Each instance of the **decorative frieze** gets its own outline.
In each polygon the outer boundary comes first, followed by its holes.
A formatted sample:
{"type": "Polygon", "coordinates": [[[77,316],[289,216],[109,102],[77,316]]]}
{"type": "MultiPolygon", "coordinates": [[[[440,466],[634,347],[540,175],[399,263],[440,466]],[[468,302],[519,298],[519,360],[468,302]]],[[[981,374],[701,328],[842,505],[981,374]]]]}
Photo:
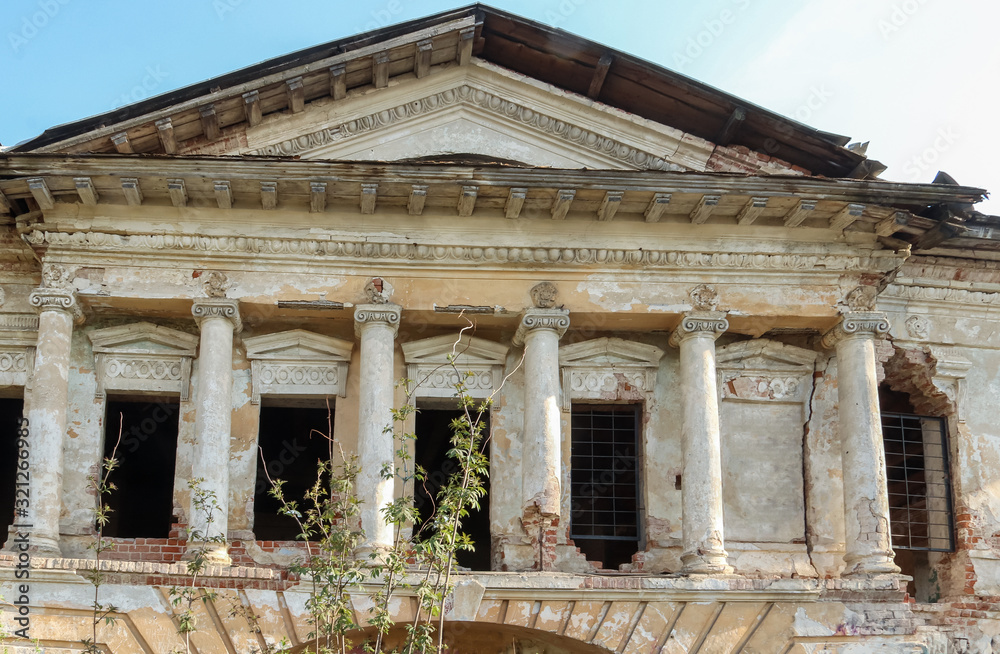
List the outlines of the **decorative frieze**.
{"type": "Polygon", "coordinates": [[[677,270],[700,269],[821,272],[828,274],[832,271],[861,271],[882,272],[890,270],[899,263],[895,256],[858,256],[847,254],[778,254],[642,249],[617,249],[566,247],[559,248],[440,245],[317,238],[302,239],[229,236],[195,236],[179,234],[116,234],[100,232],[56,232],[34,231],[25,236],[32,246],[53,246],[94,251],[103,254],[110,252],[135,253],[174,251],[300,258],[315,264],[318,257],[326,257],[339,263],[380,261],[412,264],[416,262],[499,265],[520,264],[531,265],[544,264],[594,267],[604,265],[611,267],[633,266],[645,269],[677,270]]]}
{"type": "Polygon", "coordinates": [[[717,369],[719,376],[721,398],[755,402],[805,402],[808,398],[809,382],[814,370],[814,365],[818,356],[817,352],[765,339],[754,339],[747,341],[740,341],[717,349],[717,369]]]}
{"type": "Polygon", "coordinates": [[[177,393],[182,401],[189,400],[192,363],[200,339],[195,335],[145,322],[140,322],[97,330],[88,334],[94,349],[97,383],[96,394],[98,398],[104,397],[108,390],[165,393],[177,393]]]}
{"type": "Polygon", "coordinates": [[[688,168],[599,133],[540,112],[484,90],[464,84],[457,87],[329,127],[251,151],[250,154],[265,156],[294,156],[413,119],[457,105],[471,106],[497,115],[504,120],[516,122],[591,151],[601,156],[615,159],[634,169],[682,171],[688,168]]]}
{"type": "Polygon", "coordinates": [[[346,393],[346,381],[353,343],[303,330],[298,329],[244,339],[248,358],[251,363],[252,387],[252,403],[259,403],[262,395],[269,394],[321,397],[332,396],[344,397],[346,393]]]}
{"type": "Polygon", "coordinates": [[[16,346],[0,345],[0,386],[13,386],[28,387],[34,362],[35,349],[34,345],[16,346]]]}
{"type": "Polygon", "coordinates": [[[415,383],[414,397],[441,397],[452,398],[456,396],[456,384],[461,382],[470,396],[477,398],[487,398],[498,388],[503,378],[503,368],[508,348],[501,344],[464,334],[460,337],[446,335],[405,343],[402,347],[407,365],[407,377],[415,383]]]}

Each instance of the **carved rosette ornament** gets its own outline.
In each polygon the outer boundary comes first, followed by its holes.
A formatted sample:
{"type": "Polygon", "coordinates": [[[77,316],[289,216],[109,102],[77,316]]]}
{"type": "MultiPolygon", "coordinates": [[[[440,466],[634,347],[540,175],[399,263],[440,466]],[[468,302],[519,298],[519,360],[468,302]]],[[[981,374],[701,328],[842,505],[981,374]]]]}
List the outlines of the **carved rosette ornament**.
{"type": "Polygon", "coordinates": [[[730,327],[724,313],[704,311],[702,312],[691,312],[683,315],[680,325],[670,334],[669,343],[672,347],[678,347],[681,341],[691,337],[707,337],[716,339],[730,327]]]}
{"type": "Polygon", "coordinates": [[[925,340],[929,338],[930,323],[926,317],[921,315],[912,315],[906,319],[904,324],[907,332],[911,338],[925,340]]]}
{"type": "Polygon", "coordinates": [[[44,267],[42,273],[42,287],[57,289],[55,288],[65,289],[70,287],[70,273],[65,267],[55,264],[49,264],[44,267]]]}
{"type": "Polygon", "coordinates": [[[192,306],[192,314],[200,327],[206,319],[217,318],[223,318],[228,320],[233,324],[235,333],[241,332],[243,328],[238,301],[233,299],[219,298],[210,298],[206,299],[196,299],[192,306]]]}
{"type": "Polygon", "coordinates": [[[543,282],[536,285],[530,290],[533,306],[537,308],[550,309],[555,307],[558,291],[555,285],[550,282],[543,282]]]}
{"type": "Polygon", "coordinates": [[[523,315],[520,323],[513,339],[513,344],[518,347],[524,344],[525,337],[529,331],[539,329],[547,329],[555,331],[560,339],[564,335],[570,324],[569,311],[564,309],[544,308],[527,309],[523,315]]]}
{"type": "Polygon", "coordinates": [[[394,288],[388,282],[381,278],[376,277],[370,280],[366,285],[364,291],[370,304],[383,305],[389,303],[394,288]]]}
{"type": "Polygon", "coordinates": [[[226,292],[231,285],[227,276],[223,273],[219,271],[210,271],[205,276],[203,282],[204,291],[207,297],[214,298],[226,298],[226,292]]]}
{"type": "Polygon", "coordinates": [[[354,316],[355,322],[355,333],[360,337],[361,330],[367,325],[377,323],[384,323],[393,329],[393,336],[397,333],[401,318],[401,306],[387,303],[377,304],[359,305],[356,307],[354,316]]]}
{"type": "Polygon", "coordinates": [[[885,314],[878,312],[859,312],[844,313],[840,323],[825,333],[821,340],[822,347],[829,349],[834,348],[838,342],[846,338],[859,337],[877,338],[885,335],[889,332],[890,324],[885,314]]]}
{"type": "Polygon", "coordinates": [[[714,311],[718,308],[719,302],[719,297],[714,287],[705,284],[701,284],[693,288],[689,293],[694,311],[714,311]]]}

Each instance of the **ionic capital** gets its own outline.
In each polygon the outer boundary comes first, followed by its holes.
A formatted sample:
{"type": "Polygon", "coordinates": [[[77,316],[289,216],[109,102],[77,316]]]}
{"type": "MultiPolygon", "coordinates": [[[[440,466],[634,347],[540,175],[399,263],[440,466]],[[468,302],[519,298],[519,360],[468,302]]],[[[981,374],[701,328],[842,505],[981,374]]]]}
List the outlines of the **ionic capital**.
{"type": "Polygon", "coordinates": [[[30,293],[29,300],[30,304],[40,312],[49,311],[60,311],[68,313],[78,325],[83,322],[83,313],[76,299],[74,291],[64,288],[39,287],[30,293]]]}
{"type": "Polygon", "coordinates": [[[401,318],[401,306],[389,303],[367,304],[357,305],[354,313],[355,327],[355,332],[358,338],[366,327],[377,324],[384,324],[392,328],[394,337],[396,335],[401,318]]]}
{"type": "Polygon", "coordinates": [[[679,325],[671,334],[668,342],[673,347],[678,347],[682,341],[692,337],[708,337],[715,340],[730,327],[725,313],[706,311],[684,313],[679,325]]]}
{"type": "Polygon", "coordinates": [[[528,332],[537,329],[547,329],[555,331],[561,339],[570,325],[569,311],[564,309],[546,308],[533,308],[525,311],[522,315],[520,323],[513,339],[513,345],[518,346],[523,345],[528,332]]]}
{"type": "Polygon", "coordinates": [[[192,308],[192,314],[200,327],[204,320],[214,318],[224,318],[231,322],[236,333],[242,332],[243,327],[239,309],[239,304],[237,300],[224,298],[200,298],[193,301],[192,308]]]}
{"type": "Polygon", "coordinates": [[[832,349],[841,341],[848,338],[876,338],[885,335],[890,330],[890,324],[886,315],[879,312],[850,312],[843,314],[842,321],[826,332],[821,339],[822,348],[832,349]]]}

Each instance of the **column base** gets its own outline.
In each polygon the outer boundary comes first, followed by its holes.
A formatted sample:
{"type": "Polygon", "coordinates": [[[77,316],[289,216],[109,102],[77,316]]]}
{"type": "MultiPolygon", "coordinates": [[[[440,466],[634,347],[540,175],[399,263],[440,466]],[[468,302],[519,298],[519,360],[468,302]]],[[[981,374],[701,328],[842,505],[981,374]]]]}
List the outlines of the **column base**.
{"type": "Polygon", "coordinates": [[[370,563],[372,565],[381,565],[385,563],[388,551],[392,549],[391,546],[370,544],[365,544],[356,548],[353,555],[355,559],[370,563]]]}
{"type": "Polygon", "coordinates": [[[895,564],[892,557],[884,555],[873,555],[865,557],[850,559],[845,559],[846,567],[841,577],[854,577],[875,575],[898,574],[901,572],[900,568],[895,564]]]}
{"type": "Polygon", "coordinates": [[[687,553],[681,556],[682,568],[681,572],[685,574],[708,575],[733,574],[734,568],[728,564],[726,552],[722,552],[702,553],[687,553]]]}
{"type": "Polygon", "coordinates": [[[202,556],[206,564],[211,565],[228,566],[232,566],[232,561],[228,553],[228,543],[188,542],[186,550],[181,559],[185,561],[193,561],[198,555],[202,556]]]}
{"type": "Polygon", "coordinates": [[[55,558],[62,558],[63,556],[58,540],[51,537],[42,536],[35,534],[31,534],[28,538],[30,544],[27,551],[33,556],[55,558]]]}

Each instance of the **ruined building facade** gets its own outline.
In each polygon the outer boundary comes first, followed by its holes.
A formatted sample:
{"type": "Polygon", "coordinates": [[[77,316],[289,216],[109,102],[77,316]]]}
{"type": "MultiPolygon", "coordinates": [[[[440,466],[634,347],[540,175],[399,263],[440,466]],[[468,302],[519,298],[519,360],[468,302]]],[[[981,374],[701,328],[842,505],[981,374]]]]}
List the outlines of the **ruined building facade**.
{"type": "Polygon", "coordinates": [[[371,548],[387,542],[377,510],[400,491],[377,474],[395,450],[384,429],[403,397],[399,378],[424,379],[416,394],[414,455],[434,473],[447,474],[447,425],[454,413],[453,376],[440,371],[457,345],[472,396],[491,396],[488,504],[468,522],[477,546],[447,619],[459,628],[455,651],[650,652],[1000,652],[1000,432],[995,420],[1000,388],[1000,280],[994,219],[974,209],[986,192],[952,183],[906,184],[877,180],[881,167],[841,137],[817,131],[635,58],[478,5],[304,51],[44,133],[0,155],[0,417],[4,550],[0,557],[0,593],[16,601],[22,532],[31,533],[30,634],[51,652],[79,651],[94,590],[80,573],[93,553],[95,497],[88,481],[117,442],[121,458],[104,593],[122,618],[101,630],[108,652],[167,652],[178,644],[165,589],[181,578],[185,527],[198,523],[187,481],[198,477],[218,496],[225,539],[201,583],[220,594],[203,607],[198,652],[244,652],[265,642],[305,640],[307,590],[284,570],[303,550],[268,499],[266,473],[301,484],[317,458],[313,429],[330,432],[361,460],[362,525],[371,548]],[[258,635],[225,611],[226,601],[250,607],[260,618],[258,635]],[[28,473],[20,477],[16,420],[24,411],[28,473]],[[17,510],[27,481],[31,510],[17,510]]]}

